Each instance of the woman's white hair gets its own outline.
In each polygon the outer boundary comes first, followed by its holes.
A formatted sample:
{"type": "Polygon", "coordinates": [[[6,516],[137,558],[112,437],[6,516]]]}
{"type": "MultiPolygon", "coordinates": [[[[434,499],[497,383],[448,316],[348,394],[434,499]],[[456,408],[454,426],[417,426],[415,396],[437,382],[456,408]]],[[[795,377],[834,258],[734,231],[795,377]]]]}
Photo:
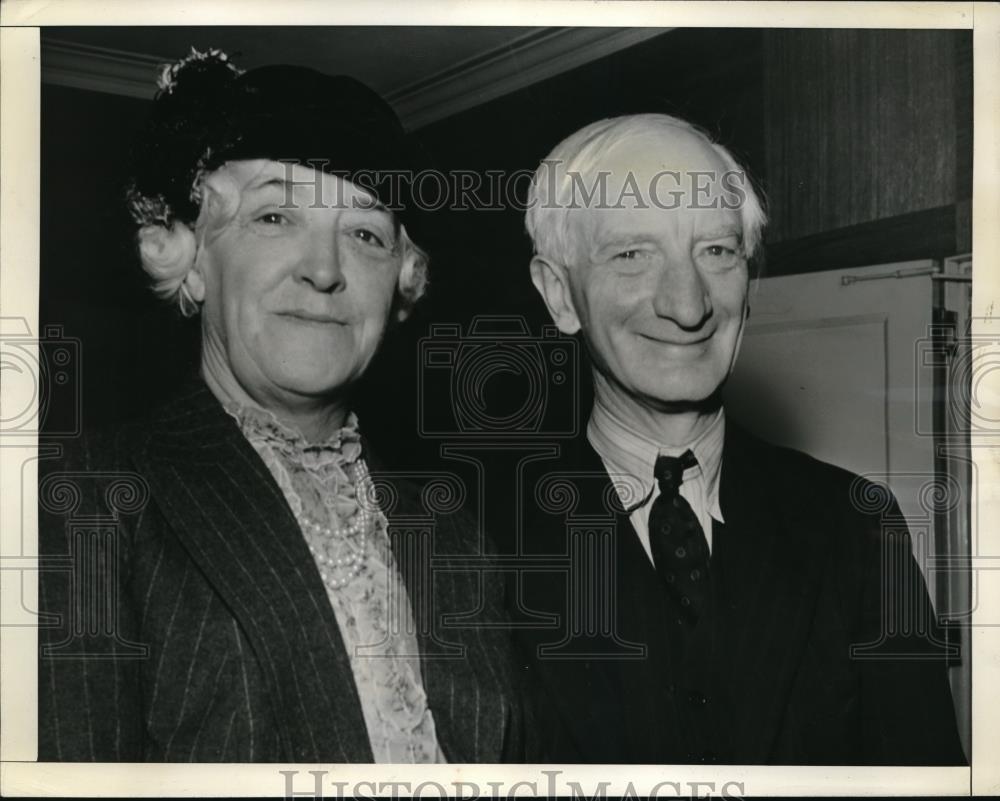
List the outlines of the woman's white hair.
{"type": "MultiPolygon", "coordinates": [[[[194,316],[201,308],[188,291],[186,278],[195,265],[205,242],[216,236],[233,218],[238,210],[242,189],[224,167],[200,177],[191,195],[200,202],[200,212],[193,226],[172,218],[169,214],[159,215],[163,221],[141,226],[136,234],[142,267],[152,279],[152,289],[158,297],[176,304],[184,316],[194,316]]],[[[428,257],[410,238],[404,226],[400,225],[397,246],[402,262],[397,288],[397,298],[394,306],[397,320],[405,320],[427,287],[428,257]]]]}
{"type": "Polygon", "coordinates": [[[664,114],[647,113],[604,119],[585,126],[560,142],[542,162],[535,172],[529,187],[525,225],[537,255],[565,265],[572,263],[574,250],[569,239],[568,219],[570,209],[580,207],[575,195],[580,187],[579,180],[593,177],[611,148],[631,138],[645,134],[686,132],[703,139],[720,157],[729,171],[742,177],[742,201],[739,208],[743,234],[743,249],[748,259],[754,256],[760,246],[767,214],[748,174],[727,149],[713,140],[704,130],[682,119],[664,114]]]}

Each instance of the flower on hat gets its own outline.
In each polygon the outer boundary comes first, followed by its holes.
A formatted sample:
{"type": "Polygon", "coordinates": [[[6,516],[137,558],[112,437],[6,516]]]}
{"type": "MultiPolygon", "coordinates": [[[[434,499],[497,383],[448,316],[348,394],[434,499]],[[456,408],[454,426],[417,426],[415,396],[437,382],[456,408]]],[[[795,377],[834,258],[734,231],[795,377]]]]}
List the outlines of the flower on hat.
{"type": "Polygon", "coordinates": [[[172,64],[162,64],[157,80],[157,84],[160,90],[170,94],[176,85],[179,72],[192,63],[214,60],[224,64],[237,75],[241,75],[244,71],[238,68],[230,62],[227,54],[218,48],[210,48],[202,53],[192,46],[189,55],[172,64]]]}

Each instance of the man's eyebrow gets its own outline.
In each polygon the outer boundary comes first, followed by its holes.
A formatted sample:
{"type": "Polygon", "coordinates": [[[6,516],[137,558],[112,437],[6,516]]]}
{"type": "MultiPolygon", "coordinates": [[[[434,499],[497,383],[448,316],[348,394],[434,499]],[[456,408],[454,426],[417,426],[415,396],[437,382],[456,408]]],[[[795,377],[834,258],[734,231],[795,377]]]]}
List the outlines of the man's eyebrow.
{"type": "Polygon", "coordinates": [[[608,249],[623,247],[629,245],[638,245],[647,243],[655,239],[652,236],[642,233],[618,235],[607,239],[599,239],[595,242],[596,250],[601,251],[608,249]]]}
{"type": "Polygon", "coordinates": [[[731,224],[708,230],[699,234],[695,237],[697,241],[716,238],[721,238],[729,236],[735,236],[741,239],[743,234],[742,229],[742,225],[735,224],[731,224]]]}

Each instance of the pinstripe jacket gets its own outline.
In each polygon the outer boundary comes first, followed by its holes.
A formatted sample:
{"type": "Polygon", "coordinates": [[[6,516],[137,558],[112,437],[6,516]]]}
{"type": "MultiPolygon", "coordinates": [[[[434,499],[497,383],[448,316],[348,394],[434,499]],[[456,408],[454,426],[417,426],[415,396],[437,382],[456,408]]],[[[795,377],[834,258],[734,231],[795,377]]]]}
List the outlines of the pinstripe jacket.
{"type": "MultiPolygon", "coordinates": [[[[40,502],[39,760],[71,761],[366,762],[372,756],[347,654],[321,580],[291,512],[270,473],[208,389],[199,380],[143,424],[126,426],[107,436],[86,438],[77,456],[42,471],[40,502]]],[[[481,624],[502,620],[502,587],[489,570],[478,535],[456,513],[433,513],[433,496],[409,481],[390,477],[380,500],[389,520],[395,558],[410,596],[422,657],[423,678],[441,746],[449,762],[523,761],[524,714],[506,631],[481,624]]],[[[374,478],[380,466],[366,453],[374,478]]]]}

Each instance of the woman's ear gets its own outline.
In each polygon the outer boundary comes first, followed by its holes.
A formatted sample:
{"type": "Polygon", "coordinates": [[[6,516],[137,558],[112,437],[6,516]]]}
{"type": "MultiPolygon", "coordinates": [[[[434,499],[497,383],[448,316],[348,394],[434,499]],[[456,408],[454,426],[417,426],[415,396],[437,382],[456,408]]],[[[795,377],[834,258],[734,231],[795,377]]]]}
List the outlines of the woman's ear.
{"type": "Polygon", "coordinates": [[[204,231],[199,231],[195,233],[196,246],[194,256],[182,282],[184,292],[189,300],[199,307],[204,302],[206,294],[206,283],[204,271],[204,261],[206,254],[203,238],[204,231]]]}
{"type": "MultiPolygon", "coordinates": [[[[182,313],[189,315],[197,310],[191,307],[194,300],[187,279],[195,267],[196,257],[199,249],[193,231],[180,221],[168,226],[157,224],[143,226],[136,234],[140,259],[143,268],[152,279],[152,286],[154,293],[165,299],[179,301],[182,313]]],[[[204,297],[203,280],[200,295],[204,297]]]]}
{"type": "Polygon", "coordinates": [[[541,256],[535,255],[530,266],[533,283],[544,301],[553,320],[560,331],[571,336],[581,329],[581,325],[573,303],[568,272],[565,266],[552,262],[541,256]]]}
{"type": "Polygon", "coordinates": [[[183,284],[191,300],[199,304],[203,303],[205,298],[205,281],[198,264],[197,259],[195,263],[184,277],[183,284]]]}

